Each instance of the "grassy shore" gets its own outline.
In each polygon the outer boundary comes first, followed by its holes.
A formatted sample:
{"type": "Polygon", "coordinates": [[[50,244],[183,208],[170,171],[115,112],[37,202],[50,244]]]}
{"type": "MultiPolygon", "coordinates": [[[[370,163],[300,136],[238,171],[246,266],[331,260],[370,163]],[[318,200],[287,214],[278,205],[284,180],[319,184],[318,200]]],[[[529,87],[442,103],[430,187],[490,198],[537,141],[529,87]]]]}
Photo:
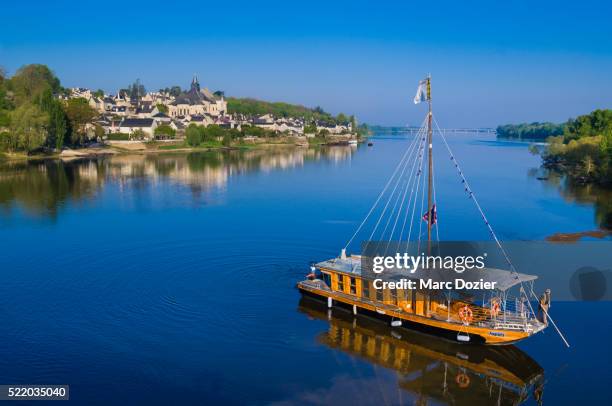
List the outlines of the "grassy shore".
{"type": "Polygon", "coordinates": [[[129,142],[113,141],[108,141],[100,145],[71,149],[67,148],[60,152],[42,151],[30,154],[22,152],[0,152],[0,161],[19,160],[66,159],[70,159],[108,155],[144,153],[181,152],[201,152],[213,150],[244,150],[266,148],[277,146],[296,147],[310,147],[323,146],[329,144],[335,144],[347,137],[315,137],[311,138],[303,137],[274,137],[246,140],[233,140],[230,145],[224,145],[222,141],[206,141],[197,146],[188,146],[184,140],[168,141],[133,141],[129,142]]]}

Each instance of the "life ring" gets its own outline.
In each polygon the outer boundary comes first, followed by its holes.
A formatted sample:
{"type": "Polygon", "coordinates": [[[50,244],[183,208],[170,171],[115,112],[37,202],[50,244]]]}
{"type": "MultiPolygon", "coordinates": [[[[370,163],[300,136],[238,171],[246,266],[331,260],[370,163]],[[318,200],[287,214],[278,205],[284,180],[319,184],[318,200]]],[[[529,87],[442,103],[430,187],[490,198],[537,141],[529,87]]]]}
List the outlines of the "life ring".
{"type": "Polygon", "coordinates": [[[459,316],[462,321],[467,324],[471,323],[473,319],[473,312],[469,306],[465,305],[459,309],[459,316]]]}
{"type": "Polygon", "coordinates": [[[468,376],[464,373],[461,373],[456,376],[456,382],[460,388],[467,388],[470,384],[470,380],[468,376]]]}
{"type": "Polygon", "coordinates": [[[491,304],[490,313],[492,317],[495,317],[500,314],[501,308],[498,300],[493,300],[491,304]]]}

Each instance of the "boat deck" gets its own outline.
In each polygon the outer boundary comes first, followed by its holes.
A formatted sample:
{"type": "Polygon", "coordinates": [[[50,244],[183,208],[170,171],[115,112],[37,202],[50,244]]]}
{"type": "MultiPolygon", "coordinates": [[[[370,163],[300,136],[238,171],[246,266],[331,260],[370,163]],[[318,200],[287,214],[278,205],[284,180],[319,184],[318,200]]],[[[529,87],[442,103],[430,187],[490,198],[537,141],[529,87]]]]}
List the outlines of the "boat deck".
{"type": "MultiPolygon", "coordinates": [[[[543,330],[547,325],[533,318],[524,318],[512,312],[502,312],[496,317],[490,317],[488,309],[474,304],[458,300],[451,300],[450,311],[446,305],[439,305],[434,311],[429,311],[427,315],[418,315],[393,304],[379,302],[338,291],[331,290],[322,279],[306,280],[298,283],[298,288],[306,291],[350,305],[386,316],[453,331],[466,331],[480,335],[507,337],[505,336],[516,337],[510,341],[516,341],[543,330]],[[467,304],[473,310],[473,321],[468,324],[464,323],[459,316],[459,309],[467,304]]],[[[486,336],[487,343],[491,341],[499,341],[486,336]]],[[[503,339],[496,343],[502,343],[506,340],[503,339]]]]}

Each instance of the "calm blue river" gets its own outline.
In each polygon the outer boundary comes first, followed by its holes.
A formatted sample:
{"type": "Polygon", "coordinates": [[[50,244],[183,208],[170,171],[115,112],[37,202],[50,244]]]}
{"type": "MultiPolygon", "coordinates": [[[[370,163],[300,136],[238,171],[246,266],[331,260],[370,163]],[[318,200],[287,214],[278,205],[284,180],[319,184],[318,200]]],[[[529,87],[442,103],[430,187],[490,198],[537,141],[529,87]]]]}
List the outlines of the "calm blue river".
{"type": "MultiPolygon", "coordinates": [[[[400,334],[377,322],[348,316],[300,298],[294,284],[308,273],[308,263],[338,255],[380,191],[409,141],[408,136],[376,135],[372,146],[280,149],[180,154],[119,156],[63,162],[0,163],[0,384],[69,384],[71,400],[79,404],[339,404],[515,404],[523,401],[527,404],[611,404],[610,373],[612,320],[609,303],[555,302],[551,311],[573,345],[567,350],[551,328],[510,349],[482,349],[458,345],[405,331],[400,334]]],[[[498,234],[505,240],[541,240],[558,233],[582,233],[609,226],[612,199],[605,192],[570,187],[561,178],[540,174],[538,157],[529,153],[527,143],[501,142],[483,134],[448,135],[453,149],[498,234]]],[[[488,240],[488,233],[443,152],[435,175],[441,240],[488,240]]]]}

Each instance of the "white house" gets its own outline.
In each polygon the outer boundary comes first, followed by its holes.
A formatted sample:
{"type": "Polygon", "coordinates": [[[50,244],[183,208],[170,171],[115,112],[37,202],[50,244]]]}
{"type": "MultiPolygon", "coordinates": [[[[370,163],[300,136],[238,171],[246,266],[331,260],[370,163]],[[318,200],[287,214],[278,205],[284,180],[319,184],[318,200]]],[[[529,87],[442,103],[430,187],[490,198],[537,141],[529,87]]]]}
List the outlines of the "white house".
{"type": "Polygon", "coordinates": [[[132,135],[135,131],[140,130],[144,133],[146,139],[154,139],[154,131],[158,124],[153,118],[126,118],[122,120],[119,126],[119,132],[128,134],[132,135]]]}
{"type": "Polygon", "coordinates": [[[252,125],[258,127],[273,131],[277,130],[275,122],[273,118],[270,114],[266,114],[255,118],[252,121],[252,125]]]}

